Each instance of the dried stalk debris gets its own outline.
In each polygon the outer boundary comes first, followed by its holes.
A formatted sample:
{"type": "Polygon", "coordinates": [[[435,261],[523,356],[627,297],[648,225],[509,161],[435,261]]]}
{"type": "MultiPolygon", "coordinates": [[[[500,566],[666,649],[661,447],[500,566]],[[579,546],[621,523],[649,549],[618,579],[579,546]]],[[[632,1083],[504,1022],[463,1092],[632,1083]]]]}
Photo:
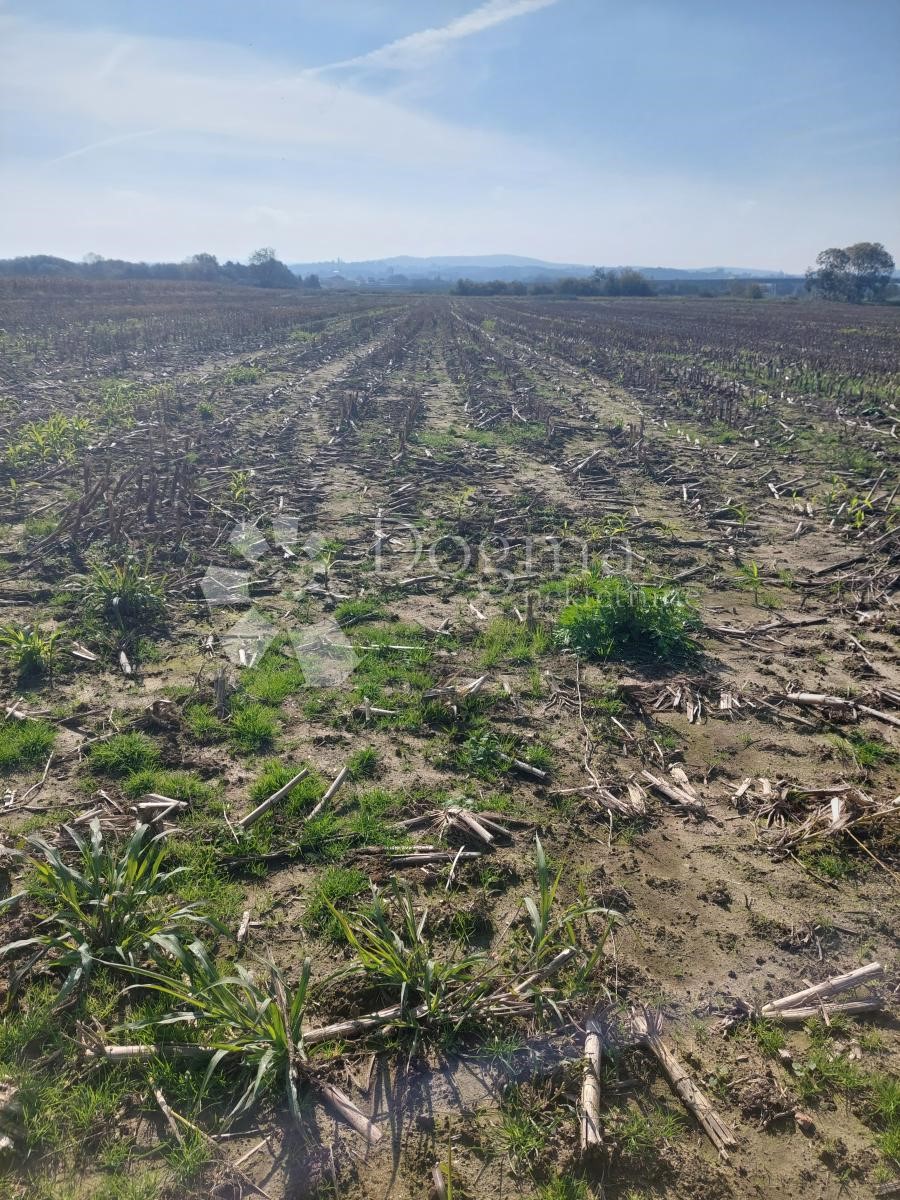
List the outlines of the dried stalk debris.
{"type": "Polygon", "coordinates": [[[784,1014],[791,1014],[814,1001],[818,1004],[812,1008],[814,1012],[821,1012],[824,1007],[824,1002],[832,997],[883,977],[884,969],[881,963],[873,962],[841,975],[835,976],[818,984],[809,986],[799,991],[770,1002],[762,1006],[761,1013],[764,1017],[778,1017],[785,1020],[803,1019],[784,1014]]]}
{"type": "Polygon", "coordinates": [[[601,1070],[602,1044],[600,1030],[591,1021],[585,1034],[583,1075],[581,1094],[580,1147],[583,1154],[598,1152],[602,1147],[602,1131],[600,1115],[601,1101],[601,1070]]]}
{"type": "Polygon", "coordinates": [[[778,853],[791,852],[802,844],[825,839],[864,828],[885,833],[893,829],[900,829],[900,796],[885,800],[877,800],[855,785],[846,783],[816,788],[802,788],[783,780],[772,781],[762,777],[745,779],[732,795],[733,803],[754,806],[757,819],[764,823],[767,832],[765,841],[771,851],[778,853]]]}
{"type": "Polygon", "coordinates": [[[677,1095],[694,1116],[722,1157],[728,1159],[728,1150],[737,1147],[737,1141],[729,1127],[717,1114],[706,1096],[688,1075],[672,1049],[663,1041],[662,1034],[663,1025],[660,1014],[644,1007],[636,1007],[631,1010],[631,1023],[640,1043],[656,1057],[677,1095]]]}

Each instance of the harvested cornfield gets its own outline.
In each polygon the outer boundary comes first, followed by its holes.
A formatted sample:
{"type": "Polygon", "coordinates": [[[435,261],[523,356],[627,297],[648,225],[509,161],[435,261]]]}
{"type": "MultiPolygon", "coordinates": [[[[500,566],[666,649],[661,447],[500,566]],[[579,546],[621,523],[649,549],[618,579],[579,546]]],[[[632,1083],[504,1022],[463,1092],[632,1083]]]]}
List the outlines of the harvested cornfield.
{"type": "Polygon", "coordinates": [[[279,293],[206,285],[0,281],[3,720],[0,724],[3,1010],[0,1020],[0,1169],[5,1194],[17,1197],[362,1197],[724,1198],[895,1194],[899,1153],[896,1004],[900,802],[900,563],[900,312],[887,307],[718,300],[562,300],[279,293]]]}

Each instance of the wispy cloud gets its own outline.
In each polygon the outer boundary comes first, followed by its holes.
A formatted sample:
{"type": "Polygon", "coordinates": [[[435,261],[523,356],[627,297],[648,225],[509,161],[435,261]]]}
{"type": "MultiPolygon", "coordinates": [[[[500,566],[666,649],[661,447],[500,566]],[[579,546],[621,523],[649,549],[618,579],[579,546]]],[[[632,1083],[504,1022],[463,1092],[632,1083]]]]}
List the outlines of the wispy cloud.
{"type": "Polygon", "coordinates": [[[147,129],[113,136],[89,143],[51,159],[47,161],[46,165],[51,166],[98,151],[122,144],[146,138],[158,133],[160,129],[147,129]]]}
{"type": "Polygon", "coordinates": [[[154,134],[153,150],[221,158],[228,156],[323,162],[331,174],[339,162],[361,169],[365,162],[423,169],[503,170],[514,166],[520,174],[550,169],[550,156],[521,139],[463,126],[397,102],[356,90],[343,81],[312,77],[303,71],[281,76],[272,62],[243,49],[213,43],[138,36],[125,43],[115,34],[99,30],[73,30],[0,15],[0,104],[10,112],[26,113],[30,129],[52,131],[61,125],[85,131],[80,145],[50,160],[58,164],[117,149],[154,134]]]}
{"type": "Polygon", "coordinates": [[[557,4],[560,0],[487,0],[480,6],[442,26],[425,29],[386,44],[368,53],[315,68],[311,73],[327,72],[350,68],[370,68],[400,70],[418,67],[424,61],[443,50],[451,43],[473,36],[509,21],[557,4]]]}

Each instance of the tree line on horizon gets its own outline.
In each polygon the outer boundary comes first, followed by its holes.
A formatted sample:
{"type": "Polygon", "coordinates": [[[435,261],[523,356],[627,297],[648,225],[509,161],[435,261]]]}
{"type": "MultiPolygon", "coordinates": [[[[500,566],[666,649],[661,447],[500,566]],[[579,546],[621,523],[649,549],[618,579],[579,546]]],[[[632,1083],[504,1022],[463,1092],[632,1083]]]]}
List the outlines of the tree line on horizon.
{"type": "Polygon", "coordinates": [[[452,290],[455,295],[551,295],[574,296],[651,296],[657,294],[654,285],[639,271],[627,267],[620,271],[597,268],[588,277],[565,276],[551,282],[538,282],[529,284],[519,281],[489,280],[481,282],[460,278],[452,290]]]}
{"type": "MultiPolygon", "coordinates": [[[[252,252],[246,264],[229,260],[221,264],[213,253],[197,253],[181,262],[132,262],[88,253],[80,263],[49,255],[21,256],[0,261],[0,277],[78,278],[92,280],[158,280],[234,284],[267,288],[317,290],[323,285],[315,272],[304,277],[294,273],[269,246],[252,252]]],[[[564,276],[555,280],[529,283],[499,279],[484,281],[460,278],[453,287],[409,279],[407,291],[446,291],[465,296],[524,296],[596,297],[674,295],[726,295],[747,299],[760,299],[766,294],[761,284],[748,278],[717,281],[666,281],[657,285],[636,269],[608,270],[596,267],[590,276],[564,276]],[[712,285],[719,281],[728,291],[712,285]]],[[[896,301],[900,288],[894,280],[895,260],[880,242],[859,242],[845,248],[831,247],[817,254],[816,266],[805,273],[805,287],[808,292],[826,300],[852,303],[896,301]]],[[[390,282],[396,287],[397,276],[390,282]]]]}
{"type": "Polygon", "coordinates": [[[280,261],[272,248],[264,247],[252,253],[246,264],[233,261],[219,262],[215,255],[206,252],[193,255],[181,262],[147,263],[105,258],[96,254],[88,254],[80,263],[48,255],[24,256],[0,261],[0,276],[32,277],[69,277],[97,280],[157,280],[224,283],[271,288],[318,290],[321,285],[318,275],[297,276],[284,262],[280,261]]]}
{"type": "MultiPolygon", "coordinates": [[[[844,248],[828,248],[817,255],[815,267],[805,273],[805,286],[807,291],[826,300],[858,303],[894,300],[900,291],[893,279],[896,262],[881,242],[860,242],[844,248]]],[[[596,268],[590,276],[582,277],[565,276],[554,281],[528,284],[518,281],[492,280],[481,282],[460,278],[452,290],[455,294],[471,296],[500,295],[619,296],[653,296],[662,291],[668,294],[695,293],[695,281],[667,282],[659,288],[639,271],[628,268],[619,271],[596,268]]],[[[726,294],[718,290],[709,293],[747,299],[760,299],[766,294],[761,284],[752,280],[735,279],[728,281],[726,294]]]]}

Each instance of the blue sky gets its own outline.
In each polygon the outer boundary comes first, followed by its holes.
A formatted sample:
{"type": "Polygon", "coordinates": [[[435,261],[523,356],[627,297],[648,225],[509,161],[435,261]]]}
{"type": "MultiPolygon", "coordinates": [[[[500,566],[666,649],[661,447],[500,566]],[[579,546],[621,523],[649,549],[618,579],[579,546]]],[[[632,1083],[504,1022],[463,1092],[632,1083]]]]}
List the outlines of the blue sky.
{"type": "Polygon", "coordinates": [[[686,266],[731,265],[803,270],[823,246],[881,239],[900,260],[900,10],[895,0],[627,0],[261,0],[29,0],[0,0],[0,185],[4,197],[0,255],[39,252],[176,259],[201,250],[239,259],[266,243],[288,261],[409,254],[515,253],[571,262],[686,266]]]}

